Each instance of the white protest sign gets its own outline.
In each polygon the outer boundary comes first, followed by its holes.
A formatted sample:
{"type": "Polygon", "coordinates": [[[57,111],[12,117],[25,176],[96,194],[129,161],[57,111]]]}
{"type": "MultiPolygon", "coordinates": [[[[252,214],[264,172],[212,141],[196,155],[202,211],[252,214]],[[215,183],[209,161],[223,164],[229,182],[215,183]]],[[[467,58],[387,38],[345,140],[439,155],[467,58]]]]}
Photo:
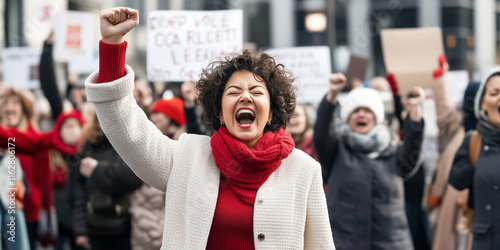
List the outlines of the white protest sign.
{"type": "Polygon", "coordinates": [[[99,54],[97,46],[94,46],[92,57],[89,59],[73,60],[69,60],[68,63],[68,73],[87,74],[93,73],[94,71],[98,70],[99,66],[99,54]]]}
{"type": "Polygon", "coordinates": [[[6,84],[14,87],[18,89],[35,89],[40,87],[39,76],[39,71],[38,67],[40,62],[41,51],[28,47],[11,47],[9,48],[4,48],[1,55],[2,57],[2,64],[3,80],[6,84]]]}
{"type": "Polygon", "coordinates": [[[71,60],[89,60],[92,58],[94,45],[96,42],[94,38],[94,18],[92,13],[88,12],[67,11],[57,14],[54,18],[54,58],[56,61],[65,62],[71,60]]]}
{"type": "Polygon", "coordinates": [[[448,94],[452,103],[458,108],[461,108],[463,103],[464,93],[469,83],[469,74],[467,70],[461,70],[457,71],[448,71],[446,74],[447,83],[448,87],[448,94]]]}
{"type": "Polygon", "coordinates": [[[147,75],[149,81],[175,81],[198,80],[203,68],[206,68],[212,60],[224,58],[228,53],[241,51],[242,47],[242,28],[243,16],[241,10],[227,10],[225,11],[154,11],[149,13],[148,20],[147,51],[147,75]]]}
{"type": "Polygon", "coordinates": [[[274,57],[277,63],[282,63],[287,71],[291,72],[296,78],[294,83],[297,88],[297,102],[302,103],[319,103],[324,95],[327,93],[329,86],[329,77],[331,73],[331,65],[330,50],[328,46],[316,46],[312,47],[298,47],[288,48],[270,49],[265,52],[274,57]]]}

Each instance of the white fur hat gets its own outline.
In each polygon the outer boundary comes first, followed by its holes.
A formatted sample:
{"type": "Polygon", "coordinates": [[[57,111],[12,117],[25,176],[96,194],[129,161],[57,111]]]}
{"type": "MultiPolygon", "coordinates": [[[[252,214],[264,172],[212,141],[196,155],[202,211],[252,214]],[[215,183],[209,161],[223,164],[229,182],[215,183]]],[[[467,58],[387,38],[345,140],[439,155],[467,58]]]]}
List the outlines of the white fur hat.
{"type": "Polygon", "coordinates": [[[345,101],[342,105],[340,114],[343,121],[347,122],[348,119],[351,113],[358,108],[363,107],[369,108],[375,115],[377,124],[383,123],[384,119],[384,106],[380,94],[376,90],[367,88],[355,88],[346,97],[345,101]]]}

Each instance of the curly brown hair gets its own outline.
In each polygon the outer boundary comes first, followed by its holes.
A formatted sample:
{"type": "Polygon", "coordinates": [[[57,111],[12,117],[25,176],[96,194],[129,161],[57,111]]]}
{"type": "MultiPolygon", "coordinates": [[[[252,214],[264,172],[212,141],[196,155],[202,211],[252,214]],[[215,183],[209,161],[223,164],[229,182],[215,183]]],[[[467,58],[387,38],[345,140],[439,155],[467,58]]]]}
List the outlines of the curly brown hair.
{"type": "Polygon", "coordinates": [[[281,128],[285,128],[293,115],[296,103],[295,87],[293,85],[294,78],[290,73],[285,71],[283,64],[277,64],[273,57],[265,53],[257,55],[245,49],[242,54],[234,53],[228,54],[224,60],[214,61],[209,64],[207,68],[203,69],[200,79],[195,86],[199,93],[198,102],[202,107],[204,111],[203,116],[203,122],[209,127],[216,131],[221,127],[219,116],[222,110],[222,95],[225,89],[225,85],[234,72],[244,70],[252,72],[257,81],[264,81],[270,94],[270,106],[273,117],[270,125],[266,125],[265,131],[277,131],[281,128]]]}

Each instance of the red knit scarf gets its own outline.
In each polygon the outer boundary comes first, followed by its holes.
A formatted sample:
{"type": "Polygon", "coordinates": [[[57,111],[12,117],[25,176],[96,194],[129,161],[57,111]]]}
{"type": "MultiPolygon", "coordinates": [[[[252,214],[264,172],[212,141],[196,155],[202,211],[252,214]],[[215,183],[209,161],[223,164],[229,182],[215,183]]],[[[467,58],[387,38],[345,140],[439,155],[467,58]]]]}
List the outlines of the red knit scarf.
{"type": "Polygon", "coordinates": [[[283,159],[287,158],[294,148],[294,143],[292,137],[281,128],[276,132],[268,132],[264,133],[257,143],[254,148],[250,149],[243,143],[232,136],[228,131],[226,127],[222,127],[211,136],[212,153],[215,159],[216,164],[219,169],[229,180],[230,186],[237,196],[246,204],[252,205],[254,204],[257,191],[273,172],[280,166],[283,159]]]}

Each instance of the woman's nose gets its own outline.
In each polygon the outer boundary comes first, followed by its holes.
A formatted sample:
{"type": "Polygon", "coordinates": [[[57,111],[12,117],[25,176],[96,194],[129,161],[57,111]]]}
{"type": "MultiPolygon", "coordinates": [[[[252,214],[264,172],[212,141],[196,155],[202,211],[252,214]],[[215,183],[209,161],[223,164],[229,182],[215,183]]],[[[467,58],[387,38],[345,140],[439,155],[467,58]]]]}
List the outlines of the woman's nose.
{"type": "Polygon", "coordinates": [[[241,97],[240,100],[240,102],[251,102],[253,101],[250,95],[250,93],[246,92],[244,92],[241,97]]]}

